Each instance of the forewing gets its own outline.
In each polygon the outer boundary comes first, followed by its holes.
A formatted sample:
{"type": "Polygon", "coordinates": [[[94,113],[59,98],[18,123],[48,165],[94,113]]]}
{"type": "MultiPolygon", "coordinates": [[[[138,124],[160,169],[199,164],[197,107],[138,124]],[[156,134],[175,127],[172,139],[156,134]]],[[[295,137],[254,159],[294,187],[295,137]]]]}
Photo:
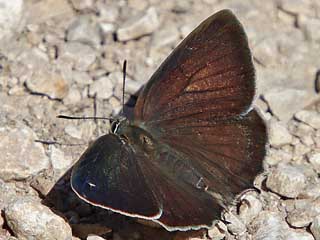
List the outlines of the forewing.
{"type": "Polygon", "coordinates": [[[202,23],[187,37],[183,40],[180,44],[162,64],[154,74],[146,85],[142,93],[139,97],[135,109],[135,119],[141,122],[145,122],[150,125],[154,122],[190,119],[190,115],[198,120],[205,120],[229,117],[245,113],[249,110],[255,92],[254,75],[254,69],[246,35],[240,23],[230,10],[223,10],[210,17],[202,23]]]}
{"type": "Polygon", "coordinates": [[[116,135],[108,134],[97,139],[83,154],[72,170],[71,183],[73,189],[79,197],[92,204],[98,206],[108,209],[130,216],[148,219],[153,219],[158,218],[161,214],[161,210],[152,192],[147,184],[145,179],[138,164],[139,160],[130,147],[122,142],[116,135]]]}

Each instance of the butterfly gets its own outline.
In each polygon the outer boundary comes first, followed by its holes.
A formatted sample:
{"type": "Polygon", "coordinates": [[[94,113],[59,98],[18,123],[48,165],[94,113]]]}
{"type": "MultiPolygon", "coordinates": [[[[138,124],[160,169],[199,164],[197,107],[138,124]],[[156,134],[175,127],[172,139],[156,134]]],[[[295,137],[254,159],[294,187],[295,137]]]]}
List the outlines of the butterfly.
{"type": "Polygon", "coordinates": [[[71,187],[79,197],[89,203],[127,216],[150,220],[158,223],[169,231],[208,228],[218,219],[224,206],[231,203],[236,196],[244,190],[251,187],[255,176],[262,170],[262,162],[265,155],[267,136],[264,122],[252,105],[255,93],[255,72],[246,35],[241,24],[230,10],[222,10],[205,20],[179,44],[147,82],[137,100],[132,118],[121,117],[113,122],[109,133],[100,137],[91,144],[73,168],[71,178],[71,187]]]}

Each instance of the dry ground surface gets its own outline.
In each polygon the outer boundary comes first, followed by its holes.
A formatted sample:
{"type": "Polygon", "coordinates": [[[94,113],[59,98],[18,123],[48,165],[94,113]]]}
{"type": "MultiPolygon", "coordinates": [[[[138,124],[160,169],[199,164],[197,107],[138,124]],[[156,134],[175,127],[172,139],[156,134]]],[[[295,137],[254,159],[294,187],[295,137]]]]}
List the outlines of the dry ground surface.
{"type": "Polygon", "coordinates": [[[0,0],[0,224],[0,239],[97,239],[119,240],[140,239],[215,239],[249,239],[320,240],[320,108],[318,92],[320,88],[320,2],[316,0],[272,0],[268,1],[252,0],[178,0],[174,1],[156,0],[0,0]],[[110,126],[108,121],[69,121],[55,118],[59,114],[86,116],[105,116],[116,115],[121,110],[122,80],[122,60],[128,59],[126,98],[138,91],[161,62],[186,35],[203,20],[215,12],[228,7],[236,14],[245,27],[253,54],[257,73],[257,95],[255,106],[260,109],[268,126],[270,146],[264,164],[265,172],[256,179],[255,185],[260,192],[251,192],[229,213],[222,214],[221,222],[207,231],[169,233],[160,228],[147,226],[129,218],[90,206],[78,199],[70,189],[68,170],[79,157],[90,141],[107,132],[110,126]],[[63,144],[45,144],[34,141],[38,139],[58,142],[63,144]]]}

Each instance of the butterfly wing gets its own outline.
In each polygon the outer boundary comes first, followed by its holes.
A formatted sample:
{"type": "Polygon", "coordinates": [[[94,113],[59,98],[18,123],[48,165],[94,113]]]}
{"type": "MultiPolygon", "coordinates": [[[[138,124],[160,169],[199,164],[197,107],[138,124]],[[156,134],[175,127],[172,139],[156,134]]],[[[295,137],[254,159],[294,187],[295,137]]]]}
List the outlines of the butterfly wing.
{"type": "Polygon", "coordinates": [[[75,165],[72,170],[71,183],[73,189],[80,198],[94,205],[99,206],[129,216],[138,217],[148,219],[153,219],[158,218],[161,214],[161,210],[157,201],[149,188],[138,164],[139,160],[128,145],[122,143],[120,139],[116,135],[108,134],[97,139],[83,154],[80,159],[75,165]]]}
{"type": "Polygon", "coordinates": [[[240,23],[230,10],[223,10],[210,17],[198,26],[191,34],[187,36],[162,64],[147,83],[137,101],[135,109],[135,120],[139,121],[146,122],[150,125],[156,122],[167,121],[174,125],[183,121],[198,119],[198,120],[224,118],[246,113],[249,109],[254,96],[255,89],[254,78],[254,69],[246,35],[240,23]]]}
{"type": "MultiPolygon", "coordinates": [[[[164,62],[147,83],[137,101],[134,118],[137,126],[143,128],[156,137],[159,142],[167,147],[168,152],[173,151],[177,153],[172,159],[173,162],[181,156],[187,168],[181,169],[180,174],[187,174],[189,169],[196,173],[206,187],[200,195],[188,185],[182,184],[174,176],[177,172],[172,172],[167,183],[159,173],[154,173],[160,183],[155,188],[165,196],[161,199],[163,206],[163,213],[158,221],[164,225],[183,229],[187,227],[198,228],[194,226],[208,225],[208,220],[202,217],[203,211],[195,210],[191,218],[187,212],[193,209],[205,208],[211,215],[211,219],[215,219],[220,208],[220,200],[229,204],[236,194],[251,186],[254,176],[262,170],[262,161],[265,155],[266,135],[266,129],[263,121],[260,117],[251,107],[255,91],[254,68],[246,36],[241,25],[234,15],[229,10],[223,10],[207,19],[182,42],[164,62]],[[214,203],[208,211],[207,195],[211,195],[214,203]],[[190,221],[182,220],[189,217],[190,221]],[[191,198],[190,203],[186,203],[191,198]]],[[[163,162],[163,158],[157,156],[158,162],[163,162]]]]}

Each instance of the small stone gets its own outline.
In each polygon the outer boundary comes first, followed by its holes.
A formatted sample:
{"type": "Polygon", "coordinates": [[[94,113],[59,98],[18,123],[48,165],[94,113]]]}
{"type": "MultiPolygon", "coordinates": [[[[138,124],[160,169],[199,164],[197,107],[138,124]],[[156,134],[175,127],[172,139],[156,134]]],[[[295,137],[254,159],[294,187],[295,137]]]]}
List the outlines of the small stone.
{"type": "Polygon", "coordinates": [[[5,37],[10,37],[15,29],[21,23],[20,21],[23,13],[24,1],[22,0],[13,0],[9,1],[5,0],[0,0],[0,40],[5,37]]]}
{"type": "Polygon", "coordinates": [[[276,64],[274,56],[278,54],[278,47],[274,39],[270,38],[265,38],[257,44],[254,48],[254,52],[255,56],[264,66],[269,66],[267,67],[273,66],[276,64]]]}
{"type": "Polygon", "coordinates": [[[53,168],[50,168],[43,171],[42,171],[34,177],[30,183],[30,186],[36,190],[44,196],[46,196],[54,186],[56,182],[56,180],[54,177],[54,173],[52,169],[53,168]]]}
{"type": "Polygon", "coordinates": [[[73,161],[73,159],[69,157],[69,158],[66,157],[63,151],[54,146],[55,145],[50,145],[49,150],[50,158],[52,166],[55,170],[65,171],[66,170],[72,165],[73,161]]]}
{"type": "Polygon", "coordinates": [[[308,40],[312,42],[320,43],[320,36],[319,32],[320,26],[320,20],[317,18],[312,18],[301,15],[300,15],[298,19],[298,23],[301,28],[304,32],[307,39],[308,40]]]}
{"type": "Polygon", "coordinates": [[[267,156],[266,156],[264,161],[268,164],[272,166],[281,163],[287,163],[291,161],[293,157],[293,156],[292,152],[288,152],[281,149],[270,148],[268,151],[268,152],[267,156]]]}
{"type": "Polygon", "coordinates": [[[303,122],[316,129],[320,129],[320,113],[319,113],[315,111],[305,110],[301,110],[303,111],[300,111],[295,114],[295,118],[300,121],[303,122]]]}
{"type": "Polygon", "coordinates": [[[320,240],[320,215],[319,215],[314,218],[310,228],[311,232],[313,235],[315,239],[316,240],[320,240]]]}
{"type": "Polygon", "coordinates": [[[2,165],[0,169],[0,178],[5,180],[18,179],[23,179],[31,176],[36,174],[42,170],[49,167],[49,160],[44,151],[42,144],[34,142],[37,138],[34,132],[29,127],[22,125],[18,125],[13,128],[9,127],[0,127],[0,152],[2,152],[2,165]]]}
{"type": "Polygon", "coordinates": [[[106,239],[99,236],[95,235],[89,235],[87,238],[87,240],[104,240],[106,239]]]}
{"type": "Polygon", "coordinates": [[[27,69],[25,69],[21,66],[15,66],[17,67],[13,69],[14,73],[14,76],[18,77],[20,80],[23,75],[26,75],[26,70],[36,70],[38,71],[40,69],[44,70],[45,69],[49,69],[49,59],[47,54],[39,49],[34,47],[34,48],[23,51],[17,58],[18,61],[27,67],[27,69]]]}
{"type": "Polygon", "coordinates": [[[155,8],[151,7],[147,10],[146,9],[145,15],[141,16],[137,16],[133,19],[131,19],[118,29],[116,33],[117,33],[117,39],[120,41],[126,41],[134,39],[136,39],[145,35],[151,34],[153,32],[158,28],[160,23],[158,17],[157,13],[155,8]]]}
{"type": "Polygon", "coordinates": [[[12,186],[12,184],[4,182],[0,177],[0,210],[2,210],[11,202],[18,197],[17,196],[16,190],[14,186],[12,186]]]}
{"type": "Polygon", "coordinates": [[[223,222],[219,221],[219,222],[212,227],[213,228],[208,229],[208,235],[211,240],[221,240],[225,238],[227,230],[227,228],[225,224],[223,222]]]}
{"type": "Polygon", "coordinates": [[[257,194],[254,192],[248,192],[242,197],[241,198],[241,204],[239,210],[239,216],[243,222],[247,225],[260,213],[262,209],[262,205],[261,201],[257,198],[257,194]]]}
{"type": "Polygon", "coordinates": [[[139,11],[141,11],[147,8],[148,4],[148,1],[146,0],[128,0],[128,6],[131,8],[135,9],[139,11]]]}
{"type": "Polygon", "coordinates": [[[78,84],[82,86],[84,85],[88,85],[92,83],[93,81],[90,75],[86,72],[76,71],[72,71],[72,80],[76,82],[78,84]]]}
{"type": "Polygon", "coordinates": [[[282,123],[275,121],[270,121],[269,124],[268,132],[269,134],[269,141],[272,146],[278,148],[284,145],[289,144],[290,144],[292,140],[292,136],[289,132],[287,128],[282,123]]]}
{"type": "Polygon", "coordinates": [[[282,9],[278,9],[277,13],[277,17],[284,23],[288,25],[293,26],[296,24],[296,16],[291,13],[289,13],[286,11],[282,9]]]}
{"type": "Polygon", "coordinates": [[[294,114],[298,111],[302,109],[310,103],[310,97],[308,91],[287,88],[285,89],[273,89],[263,94],[264,99],[266,100],[273,114],[278,117],[281,121],[286,122],[291,119],[294,114]]]}
{"type": "Polygon", "coordinates": [[[294,161],[304,158],[306,154],[310,152],[311,150],[311,148],[310,147],[305,145],[301,143],[299,143],[294,145],[293,159],[294,161]]]}
{"type": "Polygon", "coordinates": [[[80,42],[84,44],[87,44],[93,47],[98,47],[101,43],[102,42],[101,31],[99,27],[96,23],[93,23],[91,19],[86,16],[85,16],[77,18],[74,22],[71,23],[67,30],[67,36],[66,36],[68,41],[73,41],[80,42]]]}
{"type": "Polygon", "coordinates": [[[98,1],[96,5],[96,8],[98,12],[99,20],[102,22],[108,22],[112,23],[116,22],[119,16],[119,9],[117,5],[115,4],[111,4],[111,2],[110,2],[107,4],[104,3],[100,1],[98,1]]]}
{"type": "Polygon", "coordinates": [[[81,101],[81,94],[79,90],[75,88],[70,88],[72,89],[69,89],[68,93],[65,98],[64,96],[63,102],[66,104],[73,104],[77,103],[81,101]]]}
{"type": "Polygon", "coordinates": [[[88,10],[92,10],[94,9],[96,0],[71,0],[72,5],[76,10],[83,11],[88,10]]]}
{"type": "Polygon", "coordinates": [[[82,134],[79,128],[79,127],[69,124],[71,125],[67,125],[64,130],[68,135],[74,138],[78,139],[82,139],[82,134]]]}
{"type": "Polygon", "coordinates": [[[65,97],[67,95],[68,91],[68,84],[61,74],[55,71],[51,70],[42,69],[38,69],[38,70],[34,72],[31,78],[26,80],[26,86],[31,92],[36,93],[47,95],[49,98],[54,99],[61,99],[65,97]]]}
{"type": "Polygon", "coordinates": [[[304,191],[301,192],[298,197],[303,199],[304,198],[311,199],[315,199],[319,197],[320,197],[320,187],[319,189],[320,182],[315,182],[317,183],[309,183],[304,190],[304,191]]]}
{"type": "Polygon", "coordinates": [[[259,240],[269,240],[282,239],[283,233],[283,229],[284,229],[286,225],[284,221],[280,217],[279,213],[275,212],[267,211],[263,211],[259,213],[259,214],[253,221],[248,230],[252,235],[252,239],[259,240]]]}
{"type": "Polygon", "coordinates": [[[243,234],[246,230],[246,226],[245,225],[241,220],[239,217],[240,216],[235,215],[231,212],[224,212],[223,215],[223,221],[224,219],[227,223],[226,225],[228,230],[234,235],[239,235],[243,234]]]}
{"type": "Polygon", "coordinates": [[[64,130],[70,136],[77,139],[91,139],[96,126],[94,122],[91,122],[87,121],[89,122],[84,122],[76,126],[77,125],[67,125],[64,130]]]}
{"type": "Polygon", "coordinates": [[[267,179],[266,184],[267,187],[274,192],[286,197],[290,198],[294,198],[298,196],[304,189],[306,185],[306,178],[303,173],[303,171],[299,168],[294,166],[282,164],[280,164],[277,168],[273,170],[267,179]]]}
{"type": "Polygon", "coordinates": [[[279,0],[280,7],[288,12],[296,14],[303,14],[312,15],[312,12],[315,11],[313,4],[312,4],[313,2],[309,0],[302,1],[300,0],[281,0],[280,2],[279,0]]]}
{"type": "Polygon", "coordinates": [[[106,99],[110,98],[113,94],[113,89],[114,85],[113,84],[108,77],[100,77],[100,78],[96,80],[90,85],[89,92],[89,96],[92,97],[96,96],[98,98],[102,99],[106,99]]]}
{"type": "MultiPolygon", "coordinates": [[[[314,143],[313,137],[314,129],[310,126],[301,122],[300,122],[294,126],[291,127],[290,132],[295,136],[299,137],[301,142],[307,146],[312,146],[314,143]]],[[[294,122],[296,122],[295,120],[294,122]]]]}
{"type": "Polygon", "coordinates": [[[60,53],[59,57],[58,57],[60,61],[64,61],[68,63],[72,63],[75,69],[81,71],[87,71],[91,65],[95,62],[96,58],[96,53],[93,48],[85,44],[84,44],[77,42],[70,42],[61,46],[59,53],[60,53]]]}
{"type": "Polygon", "coordinates": [[[309,161],[317,172],[320,173],[320,153],[318,152],[314,152],[310,154],[308,158],[309,161]]]}
{"type": "Polygon", "coordinates": [[[286,219],[289,224],[294,227],[300,228],[309,226],[312,221],[316,216],[320,214],[320,199],[298,199],[296,200],[289,200],[285,201],[286,209],[287,213],[287,217],[286,219]]]}
{"type": "Polygon", "coordinates": [[[109,36],[108,35],[108,34],[113,33],[115,29],[115,25],[111,23],[100,23],[100,28],[102,32],[102,35],[105,37],[109,36]]]}
{"type": "Polygon", "coordinates": [[[7,223],[10,228],[19,239],[24,240],[32,239],[37,240],[41,240],[45,239],[49,240],[62,239],[71,239],[72,235],[71,229],[69,225],[60,217],[56,215],[47,207],[43,205],[39,202],[31,198],[21,198],[9,204],[9,205],[5,210],[5,215],[7,223]]]}
{"type": "Polygon", "coordinates": [[[314,240],[313,236],[311,234],[304,230],[300,230],[288,229],[285,233],[284,231],[283,238],[281,239],[286,240],[314,240]]]}
{"type": "Polygon", "coordinates": [[[39,1],[34,4],[33,3],[30,7],[31,9],[27,12],[29,13],[28,18],[28,22],[29,24],[33,24],[40,23],[46,21],[51,18],[59,16],[61,17],[64,16],[69,16],[73,14],[73,10],[71,6],[67,0],[42,0],[44,1],[39,1]]]}
{"type": "Polygon", "coordinates": [[[155,32],[152,37],[152,45],[151,43],[152,48],[154,48],[158,49],[171,44],[174,44],[179,40],[180,36],[178,29],[172,26],[172,27],[165,28],[161,29],[160,30],[155,32]]]}

